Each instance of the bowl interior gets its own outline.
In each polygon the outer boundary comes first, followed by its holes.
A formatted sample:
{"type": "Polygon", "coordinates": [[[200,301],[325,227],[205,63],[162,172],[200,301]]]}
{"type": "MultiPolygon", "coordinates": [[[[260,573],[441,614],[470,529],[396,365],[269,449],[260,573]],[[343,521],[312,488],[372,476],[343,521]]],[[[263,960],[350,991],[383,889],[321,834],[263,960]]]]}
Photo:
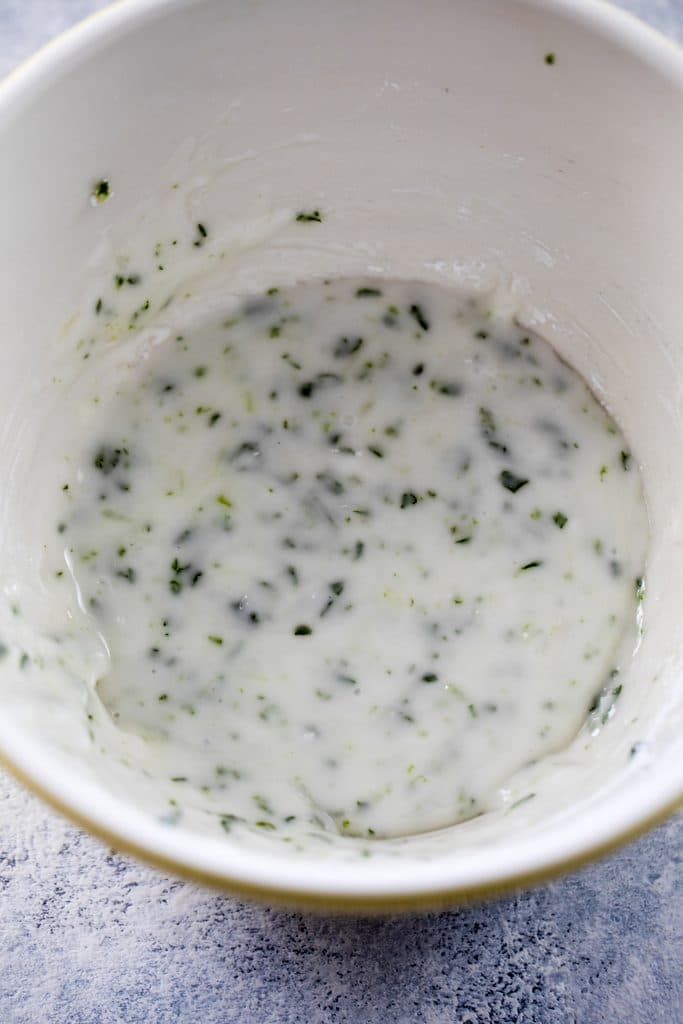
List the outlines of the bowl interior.
{"type": "MultiPolygon", "coordinates": [[[[682,657],[683,531],[681,526],[683,441],[679,284],[683,245],[683,60],[674,48],[625,16],[593,3],[430,0],[418,10],[410,0],[297,0],[295,4],[189,2],[119,4],[73,32],[8,81],[0,98],[0,175],[3,372],[0,376],[0,528],[2,539],[0,633],[17,644],[1,670],[0,751],[23,778],[91,827],[181,870],[264,891],[379,899],[468,891],[534,875],[607,845],[675,803],[681,794],[682,657]],[[16,652],[49,643],[54,611],[40,595],[40,465],[57,442],[50,428],[78,378],[81,347],[97,329],[92,310],[102,282],[128,261],[150,259],[156,242],[191,237],[199,221],[211,226],[208,243],[175,254],[150,298],[155,323],[192,324],[223,297],[313,277],[368,274],[442,282],[512,303],[521,322],[548,339],[583,376],[620,423],[642,469],[651,520],[644,636],[625,683],[617,715],[592,743],[583,737],[530,774],[538,798],[514,814],[491,814],[441,833],[362,848],[344,840],[325,848],[294,851],[265,836],[243,844],[206,838],[197,827],[170,829],[147,812],[156,785],[118,757],[92,749],[79,684],[40,670],[22,671],[16,652]],[[325,224],[304,236],[293,224],[293,211],[312,207],[325,209],[325,224]],[[111,186],[106,202],[91,202],[93,186],[102,178],[111,186]],[[18,624],[16,606],[32,608],[18,624]]],[[[114,328],[109,351],[123,340],[114,328]]]]}

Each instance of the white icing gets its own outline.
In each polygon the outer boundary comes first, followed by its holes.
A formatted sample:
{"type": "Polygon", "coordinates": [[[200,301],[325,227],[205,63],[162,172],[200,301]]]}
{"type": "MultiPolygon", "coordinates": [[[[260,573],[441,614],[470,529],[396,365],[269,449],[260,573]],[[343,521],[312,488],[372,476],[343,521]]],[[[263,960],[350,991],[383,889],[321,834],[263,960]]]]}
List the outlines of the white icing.
{"type": "MultiPolygon", "coordinates": [[[[46,544],[40,571],[59,657],[72,675],[88,683],[91,744],[108,758],[120,758],[159,784],[150,809],[173,825],[200,809],[203,829],[230,830],[242,820],[256,828],[296,834],[319,831],[362,836],[402,835],[438,828],[520,799],[509,779],[522,767],[568,745],[583,725],[594,697],[603,694],[589,721],[596,729],[612,715],[636,636],[636,578],[642,576],[647,529],[640,477],[625,439],[579,378],[539,339],[516,325],[509,300],[497,311],[439,286],[374,279],[311,284],[216,305],[210,319],[180,331],[153,323],[105,353],[98,342],[71,390],[71,410],[59,403],[51,487],[40,515],[46,544]]],[[[144,295],[138,281],[119,292],[144,295]]]]}

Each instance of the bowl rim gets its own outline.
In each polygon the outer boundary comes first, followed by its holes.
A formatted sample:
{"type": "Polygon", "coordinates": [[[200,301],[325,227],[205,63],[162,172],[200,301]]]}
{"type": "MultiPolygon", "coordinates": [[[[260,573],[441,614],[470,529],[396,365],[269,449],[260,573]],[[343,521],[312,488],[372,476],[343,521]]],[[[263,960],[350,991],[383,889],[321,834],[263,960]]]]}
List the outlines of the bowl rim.
{"type": "MultiPolygon", "coordinates": [[[[0,725],[0,765],[48,805],[110,846],[134,856],[162,870],[251,899],[300,908],[368,913],[436,909],[459,903],[500,896],[518,888],[540,884],[602,856],[629,842],[683,807],[683,776],[664,787],[641,785],[637,798],[622,804],[619,814],[603,817],[596,835],[567,851],[541,855],[541,863],[507,867],[485,880],[449,884],[446,858],[431,863],[431,877],[410,878],[410,860],[401,861],[405,877],[401,885],[390,879],[379,885],[367,860],[365,872],[371,885],[340,879],[329,885],[301,875],[301,862],[244,849],[236,854],[245,861],[237,871],[229,864],[224,871],[199,854],[200,836],[175,844],[158,843],[156,835],[140,839],[142,814],[132,813],[130,807],[115,796],[99,804],[80,789],[77,774],[66,770],[57,777],[39,768],[40,756],[26,756],[33,744],[16,729],[13,736],[0,725]],[[186,854],[173,849],[185,845],[186,854]]],[[[7,74],[0,84],[0,131],[67,69],[80,54],[90,54],[154,19],[191,5],[196,0],[114,0],[48,42],[7,74]]],[[[683,50],[676,42],[607,0],[514,0],[541,16],[559,14],[591,34],[600,33],[675,84],[683,96],[683,50]]],[[[346,873],[337,860],[321,861],[329,875],[346,873]]]]}
{"type": "MultiPolygon", "coordinates": [[[[617,850],[663,822],[683,807],[683,794],[678,794],[625,827],[578,851],[548,859],[540,867],[502,872],[494,879],[472,883],[397,887],[379,892],[365,891],[353,886],[320,887],[301,883],[268,881],[266,871],[259,867],[260,857],[253,857],[255,870],[248,872],[229,872],[191,865],[189,859],[163,852],[128,835],[125,829],[117,829],[100,820],[100,816],[62,798],[55,788],[45,784],[0,749],[0,766],[27,790],[66,819],[112,849],[130,855],[156,869],[246,900],[297,910],[354,914],[381,914],[440,911],[453,906],[500,898],[520,890],[539,886],[585,866],[617,850]]],[[[331,860],[327,867],[339,869],[338,862],[331,860]]],[[[275,858],[280,867],[288,863],[282,858],[275,858]]],[[[251,859],[251,851],[244,850],[245,856],[251,859]]]]}

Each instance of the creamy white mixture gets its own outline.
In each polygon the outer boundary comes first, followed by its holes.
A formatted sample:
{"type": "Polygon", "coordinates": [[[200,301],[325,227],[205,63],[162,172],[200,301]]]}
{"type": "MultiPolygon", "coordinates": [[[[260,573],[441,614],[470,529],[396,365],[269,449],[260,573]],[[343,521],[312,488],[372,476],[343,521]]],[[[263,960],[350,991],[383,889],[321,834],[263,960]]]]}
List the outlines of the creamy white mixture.
{"type": "MultiPolygon", "coordinates": [[[[567,745],[588,719],[606,722],[622,689],[619,679],[636,643],[647,530],[640,476],[625,439],[585,385],[541,340],[442,287],[404,282],[342,281],[312,283],[247,298],[238,311],[144,350],[144,357],[93,378],[89,436],[73,435],[54,502],[54,529],[45,554],[45,575],[69,622],[80,622],[63,647],[92,638],[93,693],[118,729],[145,742],[147,772],[159,772],[174,792],[163,820],[182,822],[184,805],[202,806],[220,831],[246,823],[257,828],[381,837],[425,831],[472,817],[492,806],[500,789],[517,769],[567,745]]],[[[102,742],[93,714],[92,743],[102,742]]]]}

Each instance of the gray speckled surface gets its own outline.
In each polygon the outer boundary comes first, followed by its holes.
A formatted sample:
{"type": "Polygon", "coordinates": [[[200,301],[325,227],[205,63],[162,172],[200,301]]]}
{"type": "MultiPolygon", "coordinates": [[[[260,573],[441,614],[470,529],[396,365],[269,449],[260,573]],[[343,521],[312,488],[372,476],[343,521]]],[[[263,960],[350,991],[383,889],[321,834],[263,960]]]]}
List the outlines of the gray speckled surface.
{"type": "MultiPolygon", "coordinates": [[[[109,850],[57,817],[5,776],[0,778],[0,1024],[102,1024],[200,1021],[204,1024],[315,1022],[457,1022],[461,1024],[589,1024],[610,1020],[614,1024],[676,1024],[683,1019],[683,816],[679,816],[617,854],[562,881],[494,903],[424,917],[380,920],[320,918],[255,907],[165,876],[109,850]]],[[[0,75],[63,28],[104,4],[97,0],[0,0],[0,75]]],[[[683,0],[623,0],[622,5],[683,42],[683,0]]]]}

